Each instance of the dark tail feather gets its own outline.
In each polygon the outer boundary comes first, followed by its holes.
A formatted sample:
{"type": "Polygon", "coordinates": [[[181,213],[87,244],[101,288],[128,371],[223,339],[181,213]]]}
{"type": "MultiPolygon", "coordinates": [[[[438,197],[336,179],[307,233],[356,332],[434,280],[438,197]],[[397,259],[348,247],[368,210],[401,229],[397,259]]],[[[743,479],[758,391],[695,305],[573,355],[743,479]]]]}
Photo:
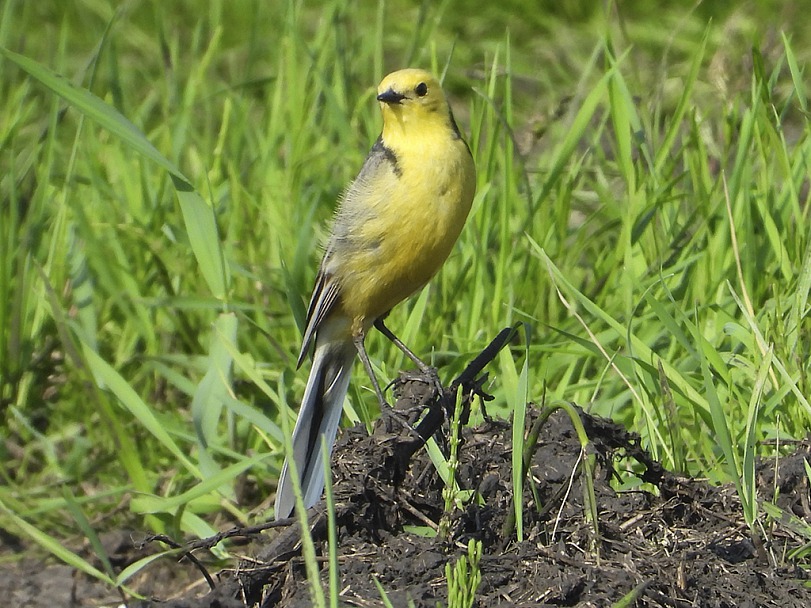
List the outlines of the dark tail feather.
{"type": "MultiPolygon", "coordinates": [[[[342,411],[344,399],[347,391],[356,350],[351,342],[328,342],[322,345],[316,341],[313,362],[292,439],[294,459],[306,508],[310,508],[319,501],[324,487],[323,454],[321,447],[321,437],[325,438],[327,449],[326,458],[330,457],[342,411]]],[[[277,520],[288,517],[292,514],[296,502],[289,463],[286,459],[282,470],[275,502],[275,516],[277,520]]]]}

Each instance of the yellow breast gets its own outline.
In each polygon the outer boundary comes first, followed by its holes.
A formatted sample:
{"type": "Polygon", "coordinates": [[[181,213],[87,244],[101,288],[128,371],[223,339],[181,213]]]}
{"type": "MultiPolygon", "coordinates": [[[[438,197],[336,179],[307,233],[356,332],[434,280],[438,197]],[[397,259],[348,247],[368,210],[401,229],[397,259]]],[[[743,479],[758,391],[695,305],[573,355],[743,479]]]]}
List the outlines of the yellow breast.
{"type": "Polygon", "coordinates": [[[337,248],[333,257],[343,263],[334,265],[333,275],[340,285],[343,312],[352,320],[353,331],[368,329],[374,321],[423,286],[438,270],[447,258],[460,233],[469,212],[475,189],[475,169],[468,149],[460,138],[442,133],[435,137],[428,136],[392,147],[388,152],[393,155],[368,183],[362,183],[358,191],[348,194],[336,224],[347,218],[354,228],[345,232],[345,238],[331,245],[337,248]]]}

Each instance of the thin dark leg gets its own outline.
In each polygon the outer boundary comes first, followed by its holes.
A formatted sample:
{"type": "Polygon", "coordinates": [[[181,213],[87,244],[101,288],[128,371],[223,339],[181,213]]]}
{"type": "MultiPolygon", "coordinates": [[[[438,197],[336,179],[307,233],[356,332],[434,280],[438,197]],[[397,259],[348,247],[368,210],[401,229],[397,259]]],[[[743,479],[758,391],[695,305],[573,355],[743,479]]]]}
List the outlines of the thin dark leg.
{"type": "Polygon", "coordinates": [[[353,338],[353,342],[366,371],[371,381],[379,402],[381,417],[383,419],[385,432],[392,432],[397,428],[394,424],[395,420],[401,428],[406,429],[417,437],[419,436],[406,419],[397,414],[393,408],[386,402],[384,394],[379,384],[366,351],[364,341],[365,335],[361,334],[353,338]]]}
{"type": "Polygon", "coordinates": [[[421,379],[428,384],[432,385],[437,393],[441,395],[444,391],[444,387],[439,379],[436,368],[425,363],[410,350],[384,323],[383,318],[380,318],[375,321],[374,326],[409,358],[417,365],[423,377],[421,379]]]}
{"type": "Polygon", "coordinates": [[[385,326],[383,319],[379,318],[374,323],[375,328],[377,329],[415,363],[422,372],[427,373],[432,370],[431,366],[427,365],[402,342],[389,328],[385,326]]]}
{"type": "Polygon", "coordinates": [[[371,381],[380,405],[381,411],[382,412],[389,408],[388,403],[386,402],[384,394],[380,387],[364,345],[365,334],[362,333],[353,337],[353,342],[365,369],[371,381]]]}

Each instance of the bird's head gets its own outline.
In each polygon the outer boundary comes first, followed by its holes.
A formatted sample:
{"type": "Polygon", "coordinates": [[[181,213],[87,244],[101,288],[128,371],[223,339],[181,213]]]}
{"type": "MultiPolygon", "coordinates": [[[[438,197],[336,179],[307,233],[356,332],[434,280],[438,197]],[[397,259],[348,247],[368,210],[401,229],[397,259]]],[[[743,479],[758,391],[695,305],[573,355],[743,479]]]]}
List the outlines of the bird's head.
{"type": "Polygon", "coordinates": [[[452,120],[448,104],[438,80],[427,71],[412,68],[396,71],[385,77],[379,85],[377,99],[380,102],[384,125],[384,140],[386,131],[391,129],[402,130],[429,128],[438,124],[450,126],[452,120]]]}

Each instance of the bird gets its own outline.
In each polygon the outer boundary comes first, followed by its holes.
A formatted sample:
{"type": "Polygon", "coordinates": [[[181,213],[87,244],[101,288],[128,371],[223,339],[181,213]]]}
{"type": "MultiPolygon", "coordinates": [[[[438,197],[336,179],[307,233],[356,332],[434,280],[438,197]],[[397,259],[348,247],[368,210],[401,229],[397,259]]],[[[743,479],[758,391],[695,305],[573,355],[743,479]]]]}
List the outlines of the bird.
{"type": "MultiPolygon", "coordinates": [[[[422,368],[426,367],[382,322],[393,307],[421,289],[444,264],[457,240],[469,214],[476,188],[476,173],[472,154],[460,131],[439,81],[428,71],[409,67],[387,75],[379,84],[376,97],[382,114],[382,130],[357,175],[340,197],[311,297],[297,367],[301,366],[313,346],[312,364],[292,438],[292,453],[306,509],[317,504],[324,488],[323,458],[330,459],[355,358],[359,355],[383,409],[386,401],[375,376],[364,343],[367,332],[375,326],[422,368]]],[[[275,501],[275,519],[290,518],[296,504],[289,458],[283,464],[275,501]]]]}

